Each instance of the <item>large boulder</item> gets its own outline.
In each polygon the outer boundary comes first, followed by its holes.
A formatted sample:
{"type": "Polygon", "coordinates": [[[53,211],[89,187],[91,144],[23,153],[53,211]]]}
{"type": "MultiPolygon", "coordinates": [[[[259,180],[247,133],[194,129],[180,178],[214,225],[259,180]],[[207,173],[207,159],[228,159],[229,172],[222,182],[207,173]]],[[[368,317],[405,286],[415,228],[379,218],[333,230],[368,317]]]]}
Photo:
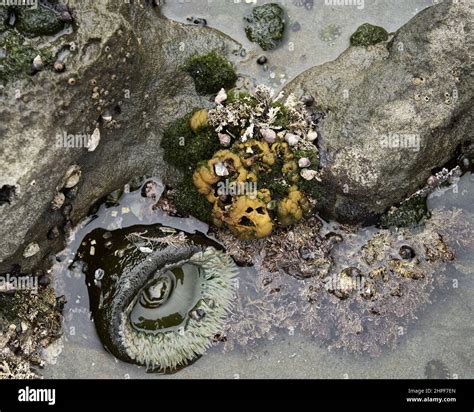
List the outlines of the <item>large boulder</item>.
{"type": "Polygon", "coordinates": [[[215,50],[225,55],[240,47],[229,38],[212,29],[178,24],[161,16],[158,8],[100,0],[69,0],[68,5],[74,12],[74,32],[53,40],[52,47],[66,52],[66,72],[59,74],[47,69],[33,76],[10,81],[0,90],[0,171],[0,273],[10,271],[13,263],[19,263],[25,272],[34,267],[46,256],[57,251],[64,242],[64,228],[84,217],[93,203],[137,176],[164,170],[159,142],[164,126],[193,108],[209,104],[209,100],[196,94],[192,78],[181,69],[187,57],[215,50]],[[93,153],[84,148],[58,147],[56,136],[93,134],[99,119],[108,110],[115,121],[99,125],[101,137],[99,145],[93,153]],[[64,186],[67,171],[74,171],[76,177],[81,173],[78,185],[67,194],[72,198],[65,200],[73,206],[52,211],[51,202],[64,186]]]}
{"type": "Polygon", "coordinates": [[[351,47],[334,61],[311,69],[302,74],[287,86],[286,91],[301,95],[312,94],[315,98],[317,108],[327,114],[321,125],[320,150],[321,156],[323,196],[320,206],[331,216],[340,220],[357,221],[370,220],[422,186],[435,168],[443,165],[451,159],[460,143],[472,137],[473,121],[473,94],[472,55],[474,11],[467,3],[447,1],[426,9],[417,15],[385,42],[367,47],[351,47]]]}

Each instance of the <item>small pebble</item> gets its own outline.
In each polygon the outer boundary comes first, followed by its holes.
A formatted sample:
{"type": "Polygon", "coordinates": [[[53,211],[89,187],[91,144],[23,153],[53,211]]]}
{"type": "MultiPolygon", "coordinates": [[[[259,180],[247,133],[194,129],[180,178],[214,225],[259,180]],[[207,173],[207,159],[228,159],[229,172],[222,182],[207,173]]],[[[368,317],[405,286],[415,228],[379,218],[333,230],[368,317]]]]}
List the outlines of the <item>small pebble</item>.
{"type": "Polygon", "coordinates": [[[301,101],[307,106],[309,106],[313,105],[315,100],[313,96],[309,95],[304,95],[301,97],[301,101]]]}
{"type": "Polygon", "coordinates": [[[24,248],[23,257],[25,258],[29,258],[36,255],[36,254],[40,252],[40,248],[38,244],[39,243],[33,242],[26,246],[25,250],[24,248]]]}
{"type": "Polygon", "coordinates": [[[207,26],[207,20],[203,18],[188,17],[186,20],[193,23],[193,24],[197,25],[202,26],[202,27],[207,26]]]}
{"type": "Polygon", "coordinates": [[[257,59],[257,63],[260,65],[263,65],[267,63],[268,61],[267,57],[263,55],[261,56],[257,59]]]}
{"type": "Polygon", "coordinates": [[[62,192],[58,192],[54,197],[51,203],[51,209],[54,211],[60,209],[63,205],[65,201],[65,196],[62,192]]]}
{"type": "Polygon", "coordinates": [[[51,282],[49,277],[45,275],[43,275],[38,278],[38,282],[40,286],[45,287],[49,285],[50,283],[51,282]]]}
{"type": "Polygon", "coordinates": [[[304,168],[309,167],[311,163],[309,159],[307,158],[302,158],[298,160],[298,164],[300,168],[304,168]]]}
{"type": "Polygon", "coordinates": [[[291,25],[291,29],[293,32],[297,32],[301,30],[301,26],[299,22],[295,22],[291,25]]]}
{"type": "Polygon", "coordinates": [[[33,68],[34,66],[37,70],[41,70],[43,68],[44,64],[41,56],[39,55],[38,55],[34,58],[33,63],[33,68]]]}

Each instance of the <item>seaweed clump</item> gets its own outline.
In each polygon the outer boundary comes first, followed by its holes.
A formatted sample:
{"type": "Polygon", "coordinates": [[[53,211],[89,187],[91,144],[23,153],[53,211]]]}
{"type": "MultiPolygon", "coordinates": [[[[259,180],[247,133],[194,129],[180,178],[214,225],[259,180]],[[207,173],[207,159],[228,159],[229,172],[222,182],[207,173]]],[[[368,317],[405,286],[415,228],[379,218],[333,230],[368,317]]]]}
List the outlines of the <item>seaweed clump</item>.
{"type": "Polygon", "coordinates": [[[234,68],[230,62],[213,50],[209,54],[194,56],[188,59],[184,67],[184,70],[189,73],[194,80],[196,92],[201,95],[204,95],[216,93],[222,88],[229,89],[235,86],[237,76],[234,68]]]}
{"type": "MultiPolygon", "coordinates": [[[[42,350],[59,338],[61,334],[63,298],[57,298],[53,289],[49,287],[24,289],[17,288],[7,292],[1,290],[0,295],[0,350],[0,379],[23,379],[38,378],[34,368],[43,365],[41,354],[42,350]]],[[[33,277],[28,280],[33,282],[33,277]]]]}
{"type": "Polygon", "coordinates": [[[283,38],[285,27],[283,16],[283,9],[278,4],[272,3],[259,6],[253,8],[251,15],[244,17],[246,23],[245,30],[247,37],[250,41],[258,44],[264,51],[276,48],[283,38]]]}
{"type": "Polygon", "coordinates": [[[350,39],[351,46],[365,46],[365,47],[379,43],[388,40],[388,33],[383,27],[372,25],[368,23],[365,23],[358,28],[352,35],[350,39]]]}
{"type": "Polygon", "coordinates": [[[426,197],[414,196],[404,202],[398,207],[393,207],[381,217],[379,224],[381,228],[398,227],[409,227],[417,224],[425,217],[429,217],[429,213],[426,201],[426,197]]]}
{"type": "Polygon", "coordinates": [[[212,207],[206,200],[201,197],[192,182],[192,175],[199,162],[213,154],[220,146],[217,135],[207,123],[207,111],[203,109],[196,109],[181,118],[177,119],[167,127],[160,144],[164,150],[164,160],[175,167],[182,173],[174,189],[168,196],[175,206],[178,213],[183,216],[191,215],[205,222],[210,222],[212,207]]]}
{"type": "Polygon", "coordinates": [[[238,238],[249,239],[262,238],[270,235],[275,225],[288,226],[298,222],[312,210],[312,200],[301,190],[300,183],[318,180],[319,155],[315,142],[317,137],[316,126],[312,116],[306,109],[303,103],[290,94],[283,104],[279,100],[283,97],[282,93],[274,99],[274,91],[264,86],[258,86],[254,95],[230,93],[227,99],[208,112],[208,122],[216,131],[219,143],[227,148],[215,152],[210,159],[200,162],[193,175],[193,182],[197,189],[212,205],[212,221],[216,226],[228,228],[238,238]]]}
{"type": "Polygon", "coordinates": [[[0,7],[0,34],[8,29],[7,22],[9,18],[9,12],[7,8],[5,7],[0,7]]]}
{"type": "Polygon", "coordinates": [[[0,55],[0,80],[6,82],[13,78],[22,74],[29,74],[31,69],[32,63],[36,56],[40,56],[43,62],[43,67],[52,67],[54,61],[54,57],[50,51],[46,49],[40,50],[34,48],[30,46],[25,45],[25,38],[20,34],[15,31],[11,31],[9,30],[0,35],[0,49],[4,49],[4,55],[0,55]]]}
{"type": "Polygon", "coordinates": [[[58,13],[46,7],[39,6],[38,8],[34,9],[22,8],[18,8],[16,28],[23,34],[28,37],[34,37],[46,35],[54,35],[63,29],[65,24],[58,13]]]}

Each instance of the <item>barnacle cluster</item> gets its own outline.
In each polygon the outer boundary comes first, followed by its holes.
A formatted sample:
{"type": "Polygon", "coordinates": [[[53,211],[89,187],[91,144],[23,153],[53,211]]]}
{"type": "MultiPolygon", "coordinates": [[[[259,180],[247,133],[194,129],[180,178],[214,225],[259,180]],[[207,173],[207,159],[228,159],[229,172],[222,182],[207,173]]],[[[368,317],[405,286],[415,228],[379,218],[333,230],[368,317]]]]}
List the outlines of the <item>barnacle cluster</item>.
{"type": "Polygon", "coordinates": [[[300,187],[311,181],[315,182],[318,178],[318,152],[315,142],[317,138],[316,124],[312,116],[303,103],[290,94],[284,102],[282,93],[275,98],[272,90],[263,86],[258,86],[254,95],[230,92],[228,96],[222,89],[217,107],[207,112],[207,122],[217,135],[219,143],[227,148],[215,152],[212,157],[199,163],[193,175],[193,181],[196,188],[212,205],[212,222],[219,227],[225,226],[236,236],[243,239],[263,238],[269,235],[275,225],[288,226],[298,222],[312,210],[312,201],[300,187]]]}

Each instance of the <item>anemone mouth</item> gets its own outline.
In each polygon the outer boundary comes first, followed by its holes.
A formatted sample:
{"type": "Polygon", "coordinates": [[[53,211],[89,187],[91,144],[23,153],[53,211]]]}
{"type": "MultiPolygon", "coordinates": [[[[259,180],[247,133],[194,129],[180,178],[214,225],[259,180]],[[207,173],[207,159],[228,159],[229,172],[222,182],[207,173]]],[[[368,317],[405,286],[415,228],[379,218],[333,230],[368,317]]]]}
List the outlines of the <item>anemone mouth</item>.
{"type": "Polygon", "coordinates": [[[200,318],[205,316],[205,311],[202,307],[204,292],[205,273],[202,268],[194,264],[186,262],[180,266],[174,266],[157,272],[136,297],[130,315],[130,323],[135,330],[147,333],[156,334],[161,332],[178,331],[180,327],[185,327],[190,318],[200,318]]]}

